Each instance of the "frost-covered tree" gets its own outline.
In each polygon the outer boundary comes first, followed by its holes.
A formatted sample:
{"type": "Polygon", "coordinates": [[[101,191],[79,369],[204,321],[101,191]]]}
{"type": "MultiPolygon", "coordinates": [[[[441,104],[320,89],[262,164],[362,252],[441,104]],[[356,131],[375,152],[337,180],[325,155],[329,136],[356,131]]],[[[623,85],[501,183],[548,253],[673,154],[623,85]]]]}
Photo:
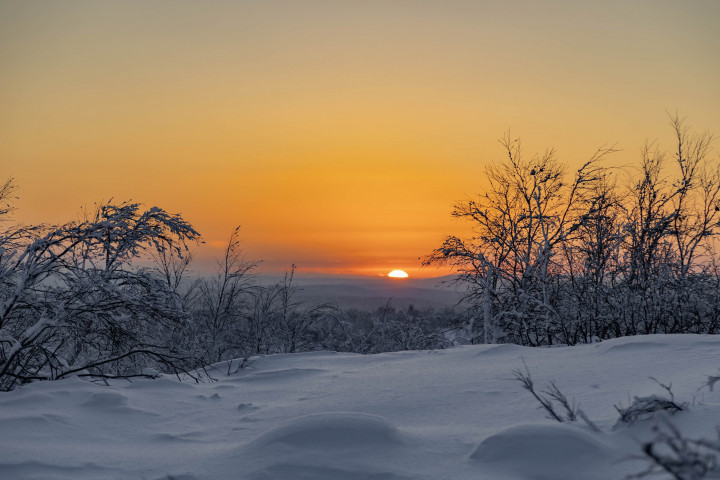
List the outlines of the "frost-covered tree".
{"type": "Polygon", "coordinates": [[[426,264],[450,264],[458,270],[460,282],[468,288],[466,298],[482,312],[485,340],[490,343],[503,337],[526,344],[535,345],[553,342],[553,324],[557,322],[556,289],[552,279],[559,270],[560,245],[574,235],[582,224],[595,184],[603,177],[598,162],[613,149],[600,149],[575,174],[573,178],[568,178],[566,167],[557,160],[553,149],[527,160],[523,154],[520,142],[508,134],[500,141],[507,155],[504,160],[490,165],[485,171],[489,184],[485,192],[472,199],[457,203],[451,215],[471,222],[474,235],[469,240],[451,236],[426,259],[426,264]]]}
{"type": "Polygon", "coordinates": [[[717,224],[720,217],[720,162],[711,157],[712,136],[708,133],[692,133],[678,116],[673,116],[670,123],[677,142],[673,162],[668,161],[669,154],[649,142],[642,151],[640,173],[628,192],[625,247],[625,295],[617,301],[625,307],[620,317],[622,334],[651,333],[678,333],[688,331],[690,320],[687,315],[713,296],[705,295],[703,299],[695,295],[699,291],[713,292],[705,284],[709,279],[707,268],[710,264],[714,238],[720,231],[717,224]]]}
{"type": "Polygon", "coordinates": [[[615,150],[601,148],[570,177],[565,166],[556,161],[552,150],[526,161],[518,141],[506,136],[501,142],[507,154],[505,160],[490,165],[486,170],[489,185],[484,193],[456,205],[451,215],[471,223],[473,230],[472,238],[450,237],[426,259],[426,263],[450,264],[458,271],[457,282],[466,288],[465,299],[484,321],[473,325],[475,331],[484,331],[484,341],[511,341],[527,345],[568,344],[626,335],[653,333],[717,332],[719,299],[716,238],[720,232],[720,163],[711,150],[713,137],[708,133],[693,133],[677,115],[669,118],[675,139],[675,152],[668,153],[649,141],[642,150],[637,175],[625,184],[615,179],[614,170],[601,168],[598,161],[615,150]]]}
{"type": "Polygon", "coordinates": [[[81,220],[53,226],[47,225],[28,227],[9,226],[0,231],[0,389],[9,390],[27,381],[58,379],[74,374],[102,377],[120,377],[140,374],[143,367],[154,366],[171,371],[183,370],[187,365],[185,355],[174,348],[172,339],[186,327],[187,313],[175,292],[154,271],[133,263],[153,252],[173,251],[180,256],[187,250],[186,242],[198,239],[199,235],[181,216],[169,214],[156,206],[144,211],[139,203],[107,203],[99,205],[81,220]]]}
{"type": "Polygon", "coordinates": [[[582,215],[575,234],[561,244],[563,265],[562,274],[558,282],[561,296],[559,321],[556,327],[558,342],[565,344],[586,343],[592,341],[593,337],[604,338],[614,319],[614,303],[610,299],[617,288],[621,272],[621,248],[625,233],[623,220],[625,215],[622,199],[610,172],[606,172],[599,181],[595,183],[586,200],[585,213],[582,215]]]}

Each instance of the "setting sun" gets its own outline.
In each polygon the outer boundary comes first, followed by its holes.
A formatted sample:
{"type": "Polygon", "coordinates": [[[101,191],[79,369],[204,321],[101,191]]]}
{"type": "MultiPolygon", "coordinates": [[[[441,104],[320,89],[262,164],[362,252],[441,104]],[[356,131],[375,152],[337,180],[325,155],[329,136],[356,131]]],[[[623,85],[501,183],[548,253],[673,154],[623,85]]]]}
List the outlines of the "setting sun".
{"type": "Polygon", "coordinates": [[[408,275],[405,271],[401,270],[392,270],[388,275],[388,277],[397,278],[406,278],[409,276],[408,275]]]}

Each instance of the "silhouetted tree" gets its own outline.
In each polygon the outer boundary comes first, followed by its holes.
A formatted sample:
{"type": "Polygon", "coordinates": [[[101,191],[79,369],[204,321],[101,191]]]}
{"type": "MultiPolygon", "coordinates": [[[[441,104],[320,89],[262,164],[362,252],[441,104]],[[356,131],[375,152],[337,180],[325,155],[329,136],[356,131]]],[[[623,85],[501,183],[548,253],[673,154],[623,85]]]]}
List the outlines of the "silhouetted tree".
{"type": "Polygon", "coordinates": [[[506,136],[501,142],[507,154],[505,159],[486,168],[489,185],[485,193],[456,205],[451,215],[471,222],[474,237],[466,239],[451,236],[425,260],[426,264],[450,264],[458,271],[457,283],[465,288],[465,300],[483,317],[482,328],[475,323],[472,328],[483,331],[485,342],[504,340],[530,345],[587,343],[595,338],[651,333],[707,332],[716,329],[718,298],[713,239],[720,233],[720,162],[711,158],[712,134],[692,132],[676,114],[669,119],[676,139],[675,162],[667,167],[668,154],[649,141],[642,150],[638,175],[623,193],[609,170],[600,167],[598,161],[615,150],[602,147],[569,179],[564,166],[555,160],[553,150],[525,161],[518,141],[506,136]]]}
{"type": "Polygon", "coordinates": [[[495,341],[504,335],[512,340],[533,345],[552,342],[552,326],[557,317],[552,277],[558,270],[559,245],[569,239],[581,226],[596,183],[602,179],[602,170],[597,163],[613,149],[599,149],[577,172],[572,180],[568,181],[565,166],[557,162],[553,149],[529,160],[524,158],[519,140],[511,138],[508,133],[501,141],[507,155],[504,161],[492,164],[486,170],[489,186],[485,193],[455,206],[452,215],[472,223],[474,236],[466,240],[451,236],[425,260],[426,264],[450,264],[458,270],[460,282],[467,287],[467,298],[483,312],[483,325],[486,341],[495,341]]]}

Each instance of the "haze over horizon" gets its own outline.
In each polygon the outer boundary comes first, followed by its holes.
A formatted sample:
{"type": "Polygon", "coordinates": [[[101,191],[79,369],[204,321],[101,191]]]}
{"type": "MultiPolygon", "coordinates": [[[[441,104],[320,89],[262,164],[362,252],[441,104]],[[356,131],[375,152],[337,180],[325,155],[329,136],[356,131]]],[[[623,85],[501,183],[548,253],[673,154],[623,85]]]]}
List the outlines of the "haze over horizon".
{"type": "Polygon", "coordinates": [[[384,275],[397,268],[414,277],[446,275],[446,270],[420,269],[418,258],[430,253],[446,234],[466,231],[449,216],[453,203],[482,190],[484,165],[504,155],[497,141],[508,128],[523,140],[527,156],[555,146],[560,161],[579,166],[601,145],[616,144],[621,150],[608,160],[617,165],[633,165],[646,138],[657,139],[662,148],[673,148],[667,113],[678,111],[691,127],[720,134],[720,32],[720,3],[708,0],[688,2],[452,1],[338,2],[332,1],[222,2],[129,1],[115,3],[76,0],[0,2],[0,163],[3,181],[13,176],[20,188],[15,219],[26,223],[63,222],[76,218],[80,207],[111,198],[137,201],[183,215],[203,236],[206,243],[197,249],[198,264],[204,269],[219,255],[232,230],[239,224],[247,258],[261,260],[260,271],[277,274],[297,263],[299,271],[324,275],[384,275]]]}

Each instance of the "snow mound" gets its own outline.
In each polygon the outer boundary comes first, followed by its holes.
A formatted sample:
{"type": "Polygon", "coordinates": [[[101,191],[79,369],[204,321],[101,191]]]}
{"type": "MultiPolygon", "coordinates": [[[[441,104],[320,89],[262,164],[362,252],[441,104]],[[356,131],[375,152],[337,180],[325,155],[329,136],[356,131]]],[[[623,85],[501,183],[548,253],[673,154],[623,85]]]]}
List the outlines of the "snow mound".
{"type": "Polygon", "coordinates": [[[606,352],[616,351],[617,352],[634,352],[638,351],[651,350],[662,349],[665,345],[655,342],[641,342],[628,342],[611,346],[606,349],[606,352]]]}
{"type": "Polygon", "coordinates": [[[4,479],[26,479],[30,480],[41,479],[74,478],[90,479],[95,478],[99,479],[104,478],[122,478],[122,472],[90,462],[86,462],[75,466],[67,466],[30,460],[29,461],[13,462],[4,463],[0,461],[0,472],[2,472],[4,479]]]}
{"type": "Polygon", "coordinates": [[[201,436],[201,432],[188,432],[184,433],[159,433],[148,436],[152,441],[167,442],[197,442],[201,436]]]}
{"type": "Polygon", "coordinates": [[[88,412],[100,415],[109,415],[118,414],[152,417],[158,417],[159,415],[149,410],[128,406],[128,397],[122,394],[113,392],[91,392],[86,395],[86,398],[79,406],[88,412]]]}
{"type": "Polygon", "coordinates": [[[5,399],[4,398],[0,399],[0,404],[8,407],[13,406],[20,406],[27,408],[53,401],[53,397],[51,395],[42,392],[25,394],[23,391],[22,393],[13,398],[13,397],[5,399]]]}
{"type": "Polygon", "coordinates": [[[247,478],[250,480],[411,480],[413,477],[404,476],[397,473],[384,471],[380,472],[356,471],[343,468],[336,468],[327,466],[313,465],[301,465],[289,463],[274,465],[247,478]]]}
{"type": "Polygon", "coordinates": [[[191,382],[182,382],[171,376],[161,375],[159,378],[147,379],[139,378],[134,380],[133,382],[123,386],[125,388],[132,390],[160,390],[168,392],[188,392],[193,390],[194,384],[191,382]]]}
{"type": "Polygon", "coordinates": [[[607,473],[607,466],[612,463],[613,455],[612,450],[594,434],[579,427],[565,424],[530,424],[511,427],[487,438],[471,454],[470,459],[483,464],[487,468],[497,471],[504,471],[517,475],[517,478],[531,478],[535,480],[577,480],[579,472],[583,472],[583,479],[593,479],[592,470],[607,473]]]}
{"type": "Polygon", "coordinates": [[[324,369],[308,368],[290,368],[284,369],[266,371],[256,372],[243,376],[237,377],[236,381],[244,382],[249,381],[283,381],[302,378],[306,376],[319,374],[328,372],[324,369]]]}
{"type": "Polygon", "coordinates": [[[228,471],[230,465],[242,465],[244,477],[250,480],[300,480],[304,479],[323,480],[408,480],[412,478],[403,473],[406,462],[397,460],[408,457],[411,452],[403,435],[392,423],[382,416],[353,412],[339,412],[304,415],[290,420],[270,429],[223,461],[226,466],[219,471],[228,471]]]}
{"type": "Polygon", "coordinates": [[[127,402],[127,397],[121,394],[110,392],[96,392],[89,394],[89,398],[81,404],[86,407],[97,408],[109,408],[124,407],[127,402]]]}
{"type": "Polygon", "coordinates": [[[13,429],[21,429],[26,432],[31,432],[42,435],[54,427],[66,427],[71,424],[71,420],[67,416],[49,413],[41,413],[43,414],[26,415],[18,416],[2,420],[2,426],[4,430],[9,431],[13,429]]]}
{"type": "Polygon", "coordinates": [[[511,354],[516,353],[520,353],[528,347],[523,347],[518,345],[510,344],[502,344],[498,345],[482,345],[477,348],[477,356],[495,356],[511,354]]]}
{"type": "Polygon", "coordinates": [[[380,416],[361,413],[344,412],[340,413],[331,413],[313,414],[294,419],[265,433],[253,443],[255,448],[263,448],[279,444],[302,450],[312,450],[320,452],[354,451],[372,449],[385,449],[389,447],[399,446],[403,444],[400,432],[386,419],[380,416]]]}

